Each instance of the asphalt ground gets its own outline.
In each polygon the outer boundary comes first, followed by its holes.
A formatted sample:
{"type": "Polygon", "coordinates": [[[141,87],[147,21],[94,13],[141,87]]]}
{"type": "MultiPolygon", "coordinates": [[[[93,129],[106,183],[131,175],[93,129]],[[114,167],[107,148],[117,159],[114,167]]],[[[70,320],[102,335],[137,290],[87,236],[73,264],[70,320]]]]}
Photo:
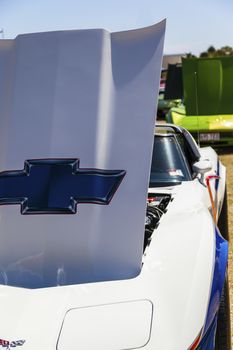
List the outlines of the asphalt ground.
{"type": "Polygon", "coordinates": [[[227,169],[227,181],[228,203],[228,214],[229,234],[229,250],[228,269],[228,273],[230,297],[231,326],[231,332],[232,350],[233,350],[233,148],[229,149],[221,150],[219,155],[222,162],[226,167],[227,169]]]}

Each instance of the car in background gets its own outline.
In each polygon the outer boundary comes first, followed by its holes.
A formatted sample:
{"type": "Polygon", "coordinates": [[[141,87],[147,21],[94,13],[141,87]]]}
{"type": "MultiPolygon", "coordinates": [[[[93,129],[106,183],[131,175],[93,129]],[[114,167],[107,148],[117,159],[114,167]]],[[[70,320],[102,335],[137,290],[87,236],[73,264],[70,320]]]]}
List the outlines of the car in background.
{"type": "Polygon", "coordinates": [[[197,142],[201,145],[210,145],[216,147],[233,146],[233,114],[229,115],[192,115],[186,115],[186,108],[184,104],[180,103],[179,105],[171,108],[166,115],[166,122],[181,126],[187,129],[193,136],[197,142]]]}
{"type": "Polygon", "coordinates": [[[145,263],[152,262],[158,267],[160,279],[157,281],[164,294],[164,300],[158,300],[157,309],[158,317],[180,322],[181,330],[187,321],[189,327],[196,327],[196,335],[189,349],[195,349],[230,350],[230,332],[229,297],[226,266],[227,262],[228,236],[227,215],[226,170],[219,160],[217,154],[211,147],[199,148],[190,133],[181,127],[170,125],[162,125],[158,124],[155,130],[154,142],[148,198],[144,249],[145,263]],[[164,313],[160,313],[162,308],[164,313]]]}
{"type": "MultiPolygon", "coordinates": [[[[171,108],[166,116],[166,121],[183,127],[190,131],[199,144],[203,145],[208,144],[216,146],[224,146],[233,145],[233,57],[228,57],[208,58],[190,58],[182,60],[183,91],[180,95],[181,101],[179,105],[171,108]]],[[[177,84],[173,84],[175,90],[177,84]]]]}
{"type": "Polygon", "coordinates": [[[182,82],[180,76],[181,68],[180,64],[169,64],[167,70],[162,70],[162,73],[163,79],[160,80],[160,86],[159,91],[157,111],[157,115],[159,119],[165,119],[166,114],[168,113],[170,109],[177,106],[181,103],[180,92],[179,90],[183,88],[182,86],[182,82]],[[174,91],[174,84],[176,87],[176,91],[174,91]]]}
{"type": "Polygon", "coordinates": [[[169,100],[165,99],[165,90],[164,88],[160,88],[158,97],[157,114],[158,119],[165,119],[166,114],[168,113],[171,108],[175,107],[180,104],[180,99],[174,99],[169,100]]]}

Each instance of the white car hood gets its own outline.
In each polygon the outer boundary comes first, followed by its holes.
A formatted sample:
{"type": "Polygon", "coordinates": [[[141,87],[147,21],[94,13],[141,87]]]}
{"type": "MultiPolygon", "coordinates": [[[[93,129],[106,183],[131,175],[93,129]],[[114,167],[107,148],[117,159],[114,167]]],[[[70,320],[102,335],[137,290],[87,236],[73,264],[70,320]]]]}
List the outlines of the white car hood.
{"type": "Polygon", "coordinates": [[[37,288],[106,280],[123,279],[136,276],[140,272],[144,232],[144,219],[156,109],[156,99],[159,83],[165,22],[147,28],[111,34],[103,29],[55,32],[20,35],[14,40],[0,41],[0,171],[0,207],[0,284],[29,288],[37,288]],[[79,167],[85,174],[79,174],[79,184],[74,175],[79,167]],[[114,182],[105,190],[106,181],[114,182]],[[119,180],[111,180],[115,171],[119,180]],[[67,200],[63,206],[63,196],[67,200]]]}

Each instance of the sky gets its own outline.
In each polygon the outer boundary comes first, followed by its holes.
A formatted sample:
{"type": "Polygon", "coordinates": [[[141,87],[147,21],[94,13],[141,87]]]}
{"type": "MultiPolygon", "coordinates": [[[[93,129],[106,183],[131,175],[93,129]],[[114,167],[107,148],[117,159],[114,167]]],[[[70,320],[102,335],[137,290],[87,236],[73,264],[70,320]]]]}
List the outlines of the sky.
{"type": "Polygon", "coordinates": [[[73,29],[100,28],[104,28],[112,32],[137,28],[148,26],[156,23],[166,17],[167,23],[164,52],[167,54],[192,52],[194,54],[198,54],[213,45],[216,49],[226,45],[233,46],[233,0],[114,0],[0,0],[0,29],[4,29],[4,39],[15,38],[18,34],[34,32],[73,29]]]}

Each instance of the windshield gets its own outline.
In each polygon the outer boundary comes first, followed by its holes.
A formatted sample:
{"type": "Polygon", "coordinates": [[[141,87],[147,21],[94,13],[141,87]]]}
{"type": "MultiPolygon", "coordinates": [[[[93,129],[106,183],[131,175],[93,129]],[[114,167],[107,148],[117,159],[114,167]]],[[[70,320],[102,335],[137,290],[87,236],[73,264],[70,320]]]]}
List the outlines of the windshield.
{"type": "Polygon", "coordinates": [[[192,179],[187,165],[184,158],[180,147],[176,139],[175,135],[160,135],[156,134],[154,138],[154,143],[152,161],[151,168],[150,183],[150,187],[161,186],[174,185],[179,184],[183,181],[189,181],[192,179]]]}

